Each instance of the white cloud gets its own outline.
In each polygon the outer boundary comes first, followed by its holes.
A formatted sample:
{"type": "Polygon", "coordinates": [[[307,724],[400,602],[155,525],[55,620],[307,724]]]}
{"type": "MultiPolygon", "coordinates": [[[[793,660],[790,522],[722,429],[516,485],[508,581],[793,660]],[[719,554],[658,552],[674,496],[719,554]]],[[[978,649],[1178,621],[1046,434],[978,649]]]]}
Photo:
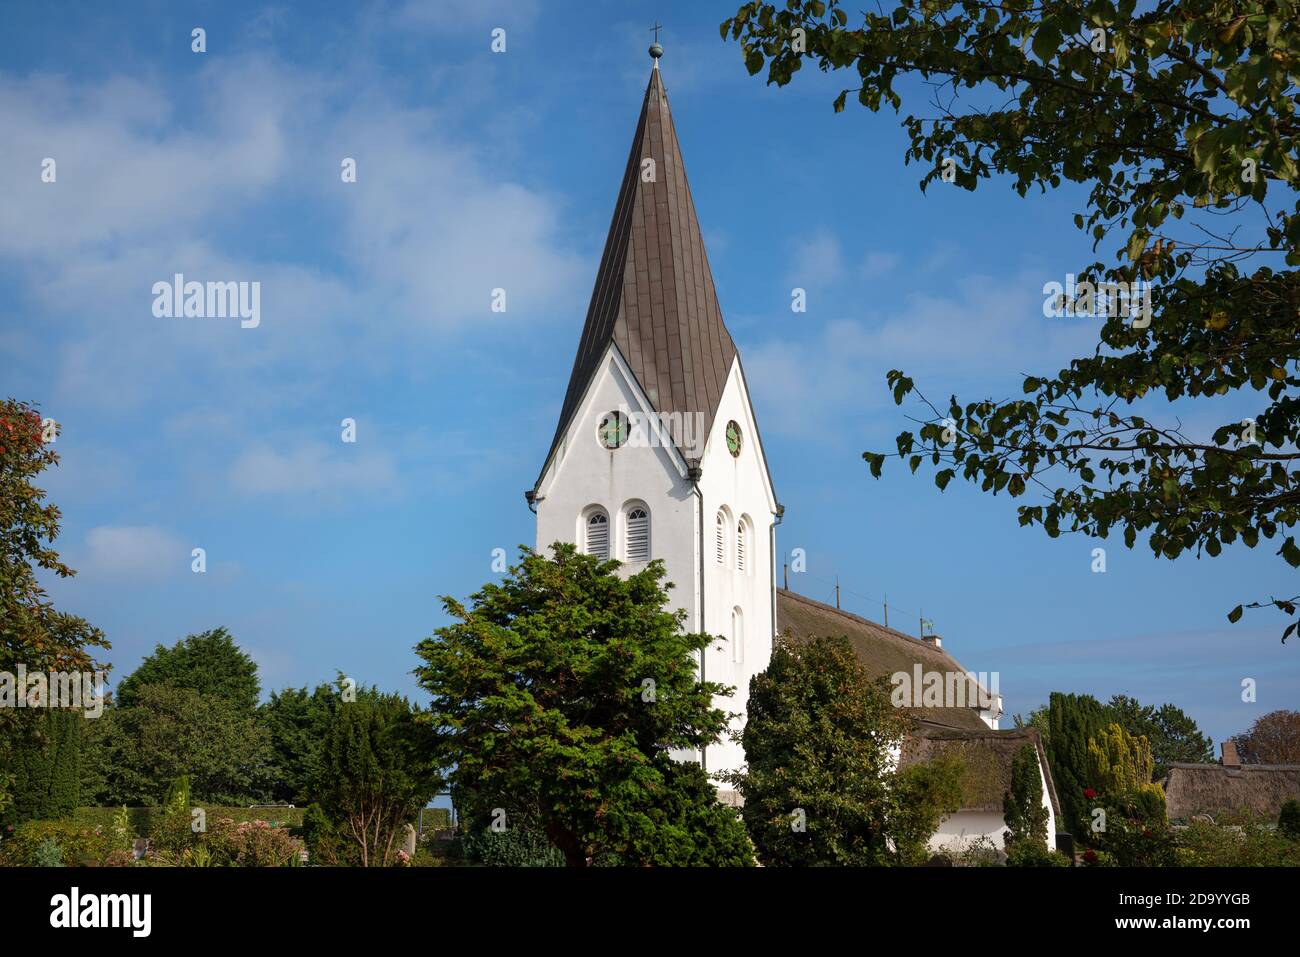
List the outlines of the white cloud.
{"type": "Polygon", "coordinates": [[[868,279],[877,278],[892,272],[897,269],[901,262],[901,258],[898,254],[873,251],[868,253],[864,258],[861,269],[862,276],[868,279]]]}
{"type": "Polygon", "coordinates": [[[793,243],[787,279],[792,286],[802,287],[824,285],[836,282],[844,275],[843,258],[839,241],[828,232],[822,231],[793,243]]]}
{"type": "Polygon", "coordinates": [[[237,490],[249,495],[321,493],[344,494],[348,492],[390,488],[396,483],[396,471],[391,457],[384,453],[369,451],[355,444],[340,443],[337,449],[318,442],[306,442],[282,449],[263,443],[244,451],[230,468],[230,480],[237,490]]]}
{"type": "Polygon", "coordinates": [[[96,526],[87,533],[84,546],[76,555],[74,567],[78,568],[79,575],[91,579],[120,579],[150,581],[189,571],[191,559],[191,548],[172,531],[155,525],[142,526],[96,526]]]}

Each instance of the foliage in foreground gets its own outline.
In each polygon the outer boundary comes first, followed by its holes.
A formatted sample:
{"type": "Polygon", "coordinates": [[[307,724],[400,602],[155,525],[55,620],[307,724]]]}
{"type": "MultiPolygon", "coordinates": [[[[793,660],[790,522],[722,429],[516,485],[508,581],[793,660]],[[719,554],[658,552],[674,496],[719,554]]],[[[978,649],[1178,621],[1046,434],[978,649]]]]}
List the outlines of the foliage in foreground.
{"type": "Polygon", "coordinates": [[[778,643],[767,670],[751,679],[747,723],[742,735],[747,767],[730,780],[744,798],[743,818],[762,862],[771,866],[918,864],[925,856],[925,845],[944,815],[960,807],[962,768],[958,762],[940,760],[895,771],[893,755],[911,725],[906,713],[891,704],[887,679],[871,679],[844,638],[817,637],[778,643]]]}
{"type": "Polygon", "coordinates": [[[482,822],[497,810],[529,813],[570,866],[590,866],[611,860],[630,865],[653,863],[742,863],[748,852],[743,829],[733,813],[719,807],[703,773],[669,759],[670,750],[696,750],[718,740],[726,726],[726,715],[713,705],[713,697],[731,690],[696,678],[696,655],[715,639],[683,631],[684,613],[670,611],[661,561],[625,578],[618,574],[618,564],[579,554],[571,544],[554,543],[551,559],[523,548],[521,560],[501,583],[487,585],[472,596],[469,607],[449,597],[443,603],[455,621],[418,645],[420,683],[433,697],[429,716],[438,735],[441,765],[451,768],[452,791],[473,804],[465,819],[482,822]]]}
{"type": "MultiPolygon", "coordinates": [[[[1114,257],[1078,267],[1071,312],[1102,316],[1098,347],[1057,372],[1023,378],[1024,399],[924,402],[923,427],[897,435],[897,453],[914,472],[927,460],[941,491],[956,476],[990,493],[1017,497],[1041,489],[1042,503],[1019,506],[1019,524],[1106,538],[1115,530],[1131,548],[1142,533],[1155,556],[1171,559],[1190,551],[1213,558],[1236,541],[1251,549],[1267,539],[1288,566],[1300,566],[1298,481],[1300,305],[1300,139],[1295,78],[1300,60],[1300,7],[1292,0],[1244,3],[1239,0],[1056,0],[1052,4],[900,1],[863,10],[837,0],[752,1],[721,25],[722,36],[738,40],[748,69],[783,87],[805,63],[844,74],[848,84],[832,105],[841,112],[851,92],[869,110],[902,109],[904,96],[923,95],[925,106],[902,121],[910,141],[904,159],[923,164],[922,186],[945,181],[970,191],[995,175],[1021,195],[1076,182],[1089,191],[1073,225],[1114,257]],[[1207,438],[1186,431],[1166,406],[1149,419],[1140,401],[1194,403],[1220,426],[1207,438]],[[1150,308],[1097,308],[1095,288],[1129,289],[1150,282],[1150,308]],[[1246,422],[1222,408],[1222,396],[1232,394],[1255,407],[1246,422]]],[[[886,377],[897,403],[918,389],[901,370],[886,377]]],[[[1298,595],[1252,602],[1296,616],[1298,595]]],[[[866,452],[871,472],[878,477],[887,453],[866,452]]],[[[1283,630],[1284,639],[1300,627],[1297,617],[1283,630]]]]}

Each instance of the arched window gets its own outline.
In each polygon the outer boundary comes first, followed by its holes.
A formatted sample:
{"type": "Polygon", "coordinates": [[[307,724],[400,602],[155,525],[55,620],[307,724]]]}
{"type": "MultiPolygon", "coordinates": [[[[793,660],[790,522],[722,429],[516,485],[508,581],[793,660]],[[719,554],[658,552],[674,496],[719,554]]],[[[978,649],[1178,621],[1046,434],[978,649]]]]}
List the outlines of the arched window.
{"type": "Polygon", "coordinates": [[[737,524],[736,545],[736,567],[738,571],[744,573],[746,570],[746,535],[747,525],[746,521],[743,517],[737,524]]]}
{"type": "Polygon", "coordinates": [[[739,664],[744,662],[744,632],[743,611],[738,607],[734,607],[732,614],[732,634],[731,638],[733,662],[739,664]]]}
{"type": "Polygon", "coordinates": [[[715,540],[716,560],[719,565],[726,565],[726,548],[727,526],[726,516],[724,510],[719,510],[716,517],[715,540]]]}
{"type": "Polygon", "coordinates": [[[626,560],[630,562],[648,561],[650,557],[650,523],[648,509],[643,505],[637,504],[627,508],[626,512],[624,553],[626,560]]]}
{"type": "Polygon", "coordinates": [[[584,533],[583,552],[603,560],[608,560],[610,552],[610,529],[608,516],[602,509],[593,509],[588,513],[584,525],[584,533]]]}

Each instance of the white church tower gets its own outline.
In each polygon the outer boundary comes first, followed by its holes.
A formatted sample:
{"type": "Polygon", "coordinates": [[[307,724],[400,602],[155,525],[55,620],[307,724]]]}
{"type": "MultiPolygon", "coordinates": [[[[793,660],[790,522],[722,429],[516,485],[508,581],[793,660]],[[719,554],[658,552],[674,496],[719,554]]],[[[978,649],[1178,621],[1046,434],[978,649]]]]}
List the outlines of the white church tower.
{"type": "MultiPolygon", "coordinates": [[[[768,666],[772,648],[775,612],[775,528],[780,516],[739,355],[724,324],[660,71],[658,43],[650,49],[654,61],[555,436],[536,485],[525,494],[537,517],[537,548],[546,549],[555,541],[575,542],[580,550],[621,561],[632,572],[654,558],[665,562],[672,603],[686,611],[688,628],[720,638],[701,657],[703,678],[736,688],[735,695],[716,702],[724,711],[744,713],[750,677],[768,666]]],[[[737,768],[744,762],[740,744],[725,740],[691,756],[712,773],[737,768]]]]}

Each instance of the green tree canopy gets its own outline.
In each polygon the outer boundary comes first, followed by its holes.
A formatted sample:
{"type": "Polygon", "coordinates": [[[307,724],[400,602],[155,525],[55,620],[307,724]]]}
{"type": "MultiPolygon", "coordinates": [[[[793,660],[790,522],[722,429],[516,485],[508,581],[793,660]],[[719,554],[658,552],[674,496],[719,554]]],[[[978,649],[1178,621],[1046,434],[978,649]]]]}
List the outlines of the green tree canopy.
{"type": "Polygon", "coordinates": [[[202,633],[188,636],[169,648],[159,644],[118,687],[116,698],[119,707],[130,707],[136,704],[142,687],[151,684],[169,684],[206,695],[223,698],[238,710],[250,712],[257,707],[260,688],[255,662],[236,645],[234,639],[223,626],[202,633]]]}
{"type": "Polygon", "coordinates": [[[262,796],[270,754],[266,731],[258,726],[253,714],[239,707],[228,698],[170,684],[147,684],[137,686],[131,707],[114,709],[108,746],[109,768],[104,794],[109,804],[158,805],[175,779],[189,775],[194,800],[219,804],[240,804],[262,796]]]}
{"type": "Polygon", "coordinates": [[[1045,743],[1062,813],[1064,827],[1077,836],[1087,833],[1091,820],[1090,813],[1092,805],[1083,792],[1090,786],[1088,778],[1088,749],[1090,740],[1098,736],[1109,721],[1109,716],[1104,706],[1091,696],[1053,692],[1049,697],[1047,718],[1049,730],[1045,743]]]}
{"type": "MultiPolygon", "coordinates": [[[[1172,559],[1189,550],[1212,557],[1237,540],[1249,548],[1270,539],[1289,566],[1300,566],[1300,549],[1292,532],[1300,513],[1300,407],[1295,394],[1300,344],[1300,202],[1295,78],[1300,67],[1300,7],[1292,0],[1155,0],[1062,0],[1048,4],[978,0],[905,0],[859,12],[835,0],[792,0],[782,5],[753,0],[720,26],[723,36],[739,40],[748,71],[785,86],[805,62],[852,77],[832,105],[842,111],[851,92],[869,110],[902,109],[904,95],[920,94],[926,102],[902,121],[910,142],[904,159],[923,165],[922,188],[945,179],[969,191],[996,174],[1020,195],[1075,182],[1088,190],[1073,224],[1113,257],[1077,266],[1079,287],[1150,283],[1150,310],[1108,309],[1096,351],[1051,374],[1025,376],[1022,399],[930,402],[900,369],[887,376],[897,403],[914,391],[923,403],[922,427],[897,436],[897,453],[914,471],[928,459],[941,490],[957,475],[993,494],[1042,491],[1042,502],[1018,507],[1020,524],[1103,537],[1118,530],[1131,548],[1141,532],[1155,555],[1172,559]],[[1138,404],[1146,396],[1206,404],[1233,393],[1254,408],[1248,421],[1206,408],[1220,425],[1210,437],[1184,431],[1178,418],[1155,403],[1138,404]]],[[[1295,615],[1295,597],[1272,597],[1266,603],[1295,615]]],[[[879,477],[886,453],[866,452],[871,471],[879,477]]]]}
{"type": "Polygon", "coordinates": [[[742,735],[747,767],[731,779],[744,798],[743,818],[762,862],[769,865],[883,865],[918,856],[944,813],[955,810],[960,800],[960,769],[946,766],[942,775],[920,765],[895,773],[895,754],[913,723],[904,711],[891,705],[888,679],[873,679],[860,664],[847,640],[841,637],[812,637],[803,640],[778,642],[767,670],[751,678],[746,725],[742,735]]]}
{"type": "Polygon", "coordinates": [[[396,862],[404,824],[412,823],[421,808],[436,794],[441,780],[428,725],[418,721],[418,711],[402,696],[380,693],[373,689],[360,690],[352,701],[341,701],[328,722],[311,784],[314,802],[352,845],[362,866],[388,866],[396,862]]]}
{"type": "Polygon", "coordinates": [[[1174,704],[1166,703],[1158,708],[1142,704],[1134,698],[1117,694],[1106,704],[1111,717],[1133,736],[1148,738],[1153,756],[1153,781],[1164,777],[1173,763],[1205,763],[1215,760],[1211,738],[1201,733],[1195,721],[1174,704]]]}
{"type": "Polygon", "coordinates": [[[555,543],[551,559],[523,548],[521,560],[499,584],[488,584],[471,597],[469,607],[449,597],[443,603],[455,621],[418,645],[420,685],[432,695],[430,716],[455,793],[471,795],[481,808],[503,808],[508,826],[511,807],[529,808],[571,867],[616,860],[625,864],[656,863],[657,849],[675,847],[674,859],[710,860],[736,845],[740,824],[697,775],[671,764],[669,751],[700,748],[719,739],[727,719],[712,698],[731,689],[697,679],[696,656],[716,639],[683,631],[684,613],[669,611],[662,562],[653,562],[640,572],[622,578],[617,564],[577,553],[572,545],[555,543]]]}

